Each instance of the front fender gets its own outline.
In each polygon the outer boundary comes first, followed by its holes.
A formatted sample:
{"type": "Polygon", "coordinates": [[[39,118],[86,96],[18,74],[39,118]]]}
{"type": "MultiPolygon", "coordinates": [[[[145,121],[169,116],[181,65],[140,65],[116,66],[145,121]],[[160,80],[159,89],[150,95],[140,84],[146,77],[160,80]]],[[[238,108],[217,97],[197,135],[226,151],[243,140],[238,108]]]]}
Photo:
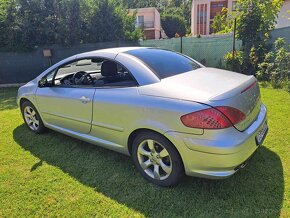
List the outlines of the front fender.
{"type": "Polygon", "coordinates": [[[16,100],[18,106],[20,106],[21,99],[26,99],[30,101],[36,108],[37,106],[35,96],[36,91],[38,86],[37,85],[37,79],[35,79],[22,86],[18,89],[18,92],[16,100]]]}

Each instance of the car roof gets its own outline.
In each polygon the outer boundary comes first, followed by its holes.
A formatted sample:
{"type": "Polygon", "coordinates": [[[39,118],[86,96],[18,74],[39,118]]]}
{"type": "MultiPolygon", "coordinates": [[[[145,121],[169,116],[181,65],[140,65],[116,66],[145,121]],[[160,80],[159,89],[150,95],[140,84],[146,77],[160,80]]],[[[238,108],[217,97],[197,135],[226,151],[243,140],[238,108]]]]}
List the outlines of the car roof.
{"type": "Polygon", "coordinates": [[[78,56],[94,56],[99,54],[101,53],[105,54],[104,53],[116,55],[120,53],[122,53],[133,50],[144,49],[148,49],[148,47],[119,47],[115,48],[111,48],[96,50],[84,53],[79,54],[78,56]]]}

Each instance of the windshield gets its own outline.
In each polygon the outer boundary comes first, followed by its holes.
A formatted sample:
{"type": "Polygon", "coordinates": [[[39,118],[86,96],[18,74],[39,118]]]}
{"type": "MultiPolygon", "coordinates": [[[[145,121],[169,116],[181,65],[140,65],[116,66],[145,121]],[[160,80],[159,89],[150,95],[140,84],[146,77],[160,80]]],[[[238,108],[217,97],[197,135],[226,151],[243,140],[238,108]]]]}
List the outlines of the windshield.
{"type": "Polygon", "coordinates": [[[200,68],[201,68],[201,66],[192,60],[185,56],[171,51],[159,49],[139,49],[135,50],[131,50],[126,52],[126,53],[136,57],[146,64],[160,79],[162,79],[180,74],[200,68]]]}

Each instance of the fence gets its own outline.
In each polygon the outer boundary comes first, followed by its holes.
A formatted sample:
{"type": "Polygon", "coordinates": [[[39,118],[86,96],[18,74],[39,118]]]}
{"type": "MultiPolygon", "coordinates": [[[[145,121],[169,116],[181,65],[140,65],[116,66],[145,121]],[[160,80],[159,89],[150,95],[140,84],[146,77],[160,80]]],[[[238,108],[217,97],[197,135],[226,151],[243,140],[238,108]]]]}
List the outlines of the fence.
{"type": "MultiPolygon", "coordinates": [[[[232,51],[233,41],[233,37],[230,35],[218,35],[199,38],[192,37],[167,39],[161,40],[148,40],[137,42],[109,42],[90,44],[84,44],[67,48],[55,45],[49,47],[52,51],[52,62],[55,63],[69,56],[79,53],[98,49],[114,47],[129,46],[135,46],[158,47],[181,52],[193,58],[207,66],[212,67],[224,67],[224,55],[228,52],[232,51]]],[[[49,61],[42,55],[43,48],[38,48],[30,52],[24,53],[0,52],[0,84],[19,83],[26,82],[34,78],[47,68],[49,67],[49,61]]],[[[271,32],[271,42],[274,42],[277,37],[284,37],[288,46],[290,43],[290,27],[278,29],[271,32]]],[[[241,46],[241,41],[237,39],[236,44],[237,51],[241,46]]]]}
{"type": "MultiPolygon", "coordinates": [[[[193,58],[198,61],[202,62],[205,65],[211,67],[220,67],[224,66],[224,55],[228,52],[232,51],[233,47],[233,35],[217,35],[213,36],[199,38],[193,37],[181,38],[177,38],[161,40],[148,40],[140,42],[141,46],[156,47],[173,50],[176,51],[181,52],[193,58]]],[[[236,40],[236,49],[240,48],[242,44],[240,40],[236,40]]]]}
{"type": "Polygon", "coordinates": [[[270,43],[274,43],[276,39],[280,37],[280,38],[284,38],[286,43],[286,45],[290,46],[290,27],[283,27],[285,28],[281,28],[273,30],[270,35],[270,43]]]}
{"type": "MultiPolygon", "coordinates": [[[[68,48],[62,47],[57,45],[49,46],[52,51],[52,63],[55,63],[65,58],[78,53],[99,49],[105,48],[127,46],[135,46],[158,47],[181,52],[190,56],[208,66],[216,67],[223,63],[223,57],[227,52],[232,50],[232,36],[222,36],[218,37],[196,38],[195,37],[166,39],[162,40],[149,40],[137,42],[109,42],[90,44],[86,44],[75,46],[68,48]]],[[[43,48],[38,48],[30,52],[0,52],[0,84],[19,83],[26,82],[34,78],[47,68],[49,67],[49,61],[43,55],[43,48]]]]}
{"type": "MultiPolygon", "coordinates": [[[[37,48],[30,52],[0,52],[0,84],[22,83],[27,82],[34,78],[50,66],[49,60],[43,56],[43,48],[37,48]]],[[[106,48],[125,46],[135,46],[139,44],[136,42],[121,42],[118,41],[114,42],[109,42],[89,44],[84,44],[68,48],[56,45],[49,46],[52,52],[52,57],[51,59],[52,63],[56,63],[61,60],[67,57],[80,53],[99,49],[106,48]]]]}

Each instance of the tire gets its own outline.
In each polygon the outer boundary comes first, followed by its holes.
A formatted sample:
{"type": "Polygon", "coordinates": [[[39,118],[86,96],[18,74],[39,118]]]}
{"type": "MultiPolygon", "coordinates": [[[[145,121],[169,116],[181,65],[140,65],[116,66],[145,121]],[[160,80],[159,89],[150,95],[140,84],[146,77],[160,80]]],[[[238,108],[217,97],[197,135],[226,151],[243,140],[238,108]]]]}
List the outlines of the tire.
{"type": "Polygon", "coordinates": [[[132,150],[132,155],[133,161],[136,167],[143,177],[150,182],[160,186],[169,187],[177,185],[184,175],[184,169],[182,161],[180,156],[178,152],[172,143],[160,134],[147,131],[149,132],[143,132],[136,136],[133,141],[132,150]]]}
{"type": "Polygon", "coordinates": [[[46,129],[40,116],[38,112],[32,103],[28,101],[26,101],[21,104],[21,110],[22,116],[26,125],[28,128],[28,129],[37,134],[43,133],[46,129]]]}

